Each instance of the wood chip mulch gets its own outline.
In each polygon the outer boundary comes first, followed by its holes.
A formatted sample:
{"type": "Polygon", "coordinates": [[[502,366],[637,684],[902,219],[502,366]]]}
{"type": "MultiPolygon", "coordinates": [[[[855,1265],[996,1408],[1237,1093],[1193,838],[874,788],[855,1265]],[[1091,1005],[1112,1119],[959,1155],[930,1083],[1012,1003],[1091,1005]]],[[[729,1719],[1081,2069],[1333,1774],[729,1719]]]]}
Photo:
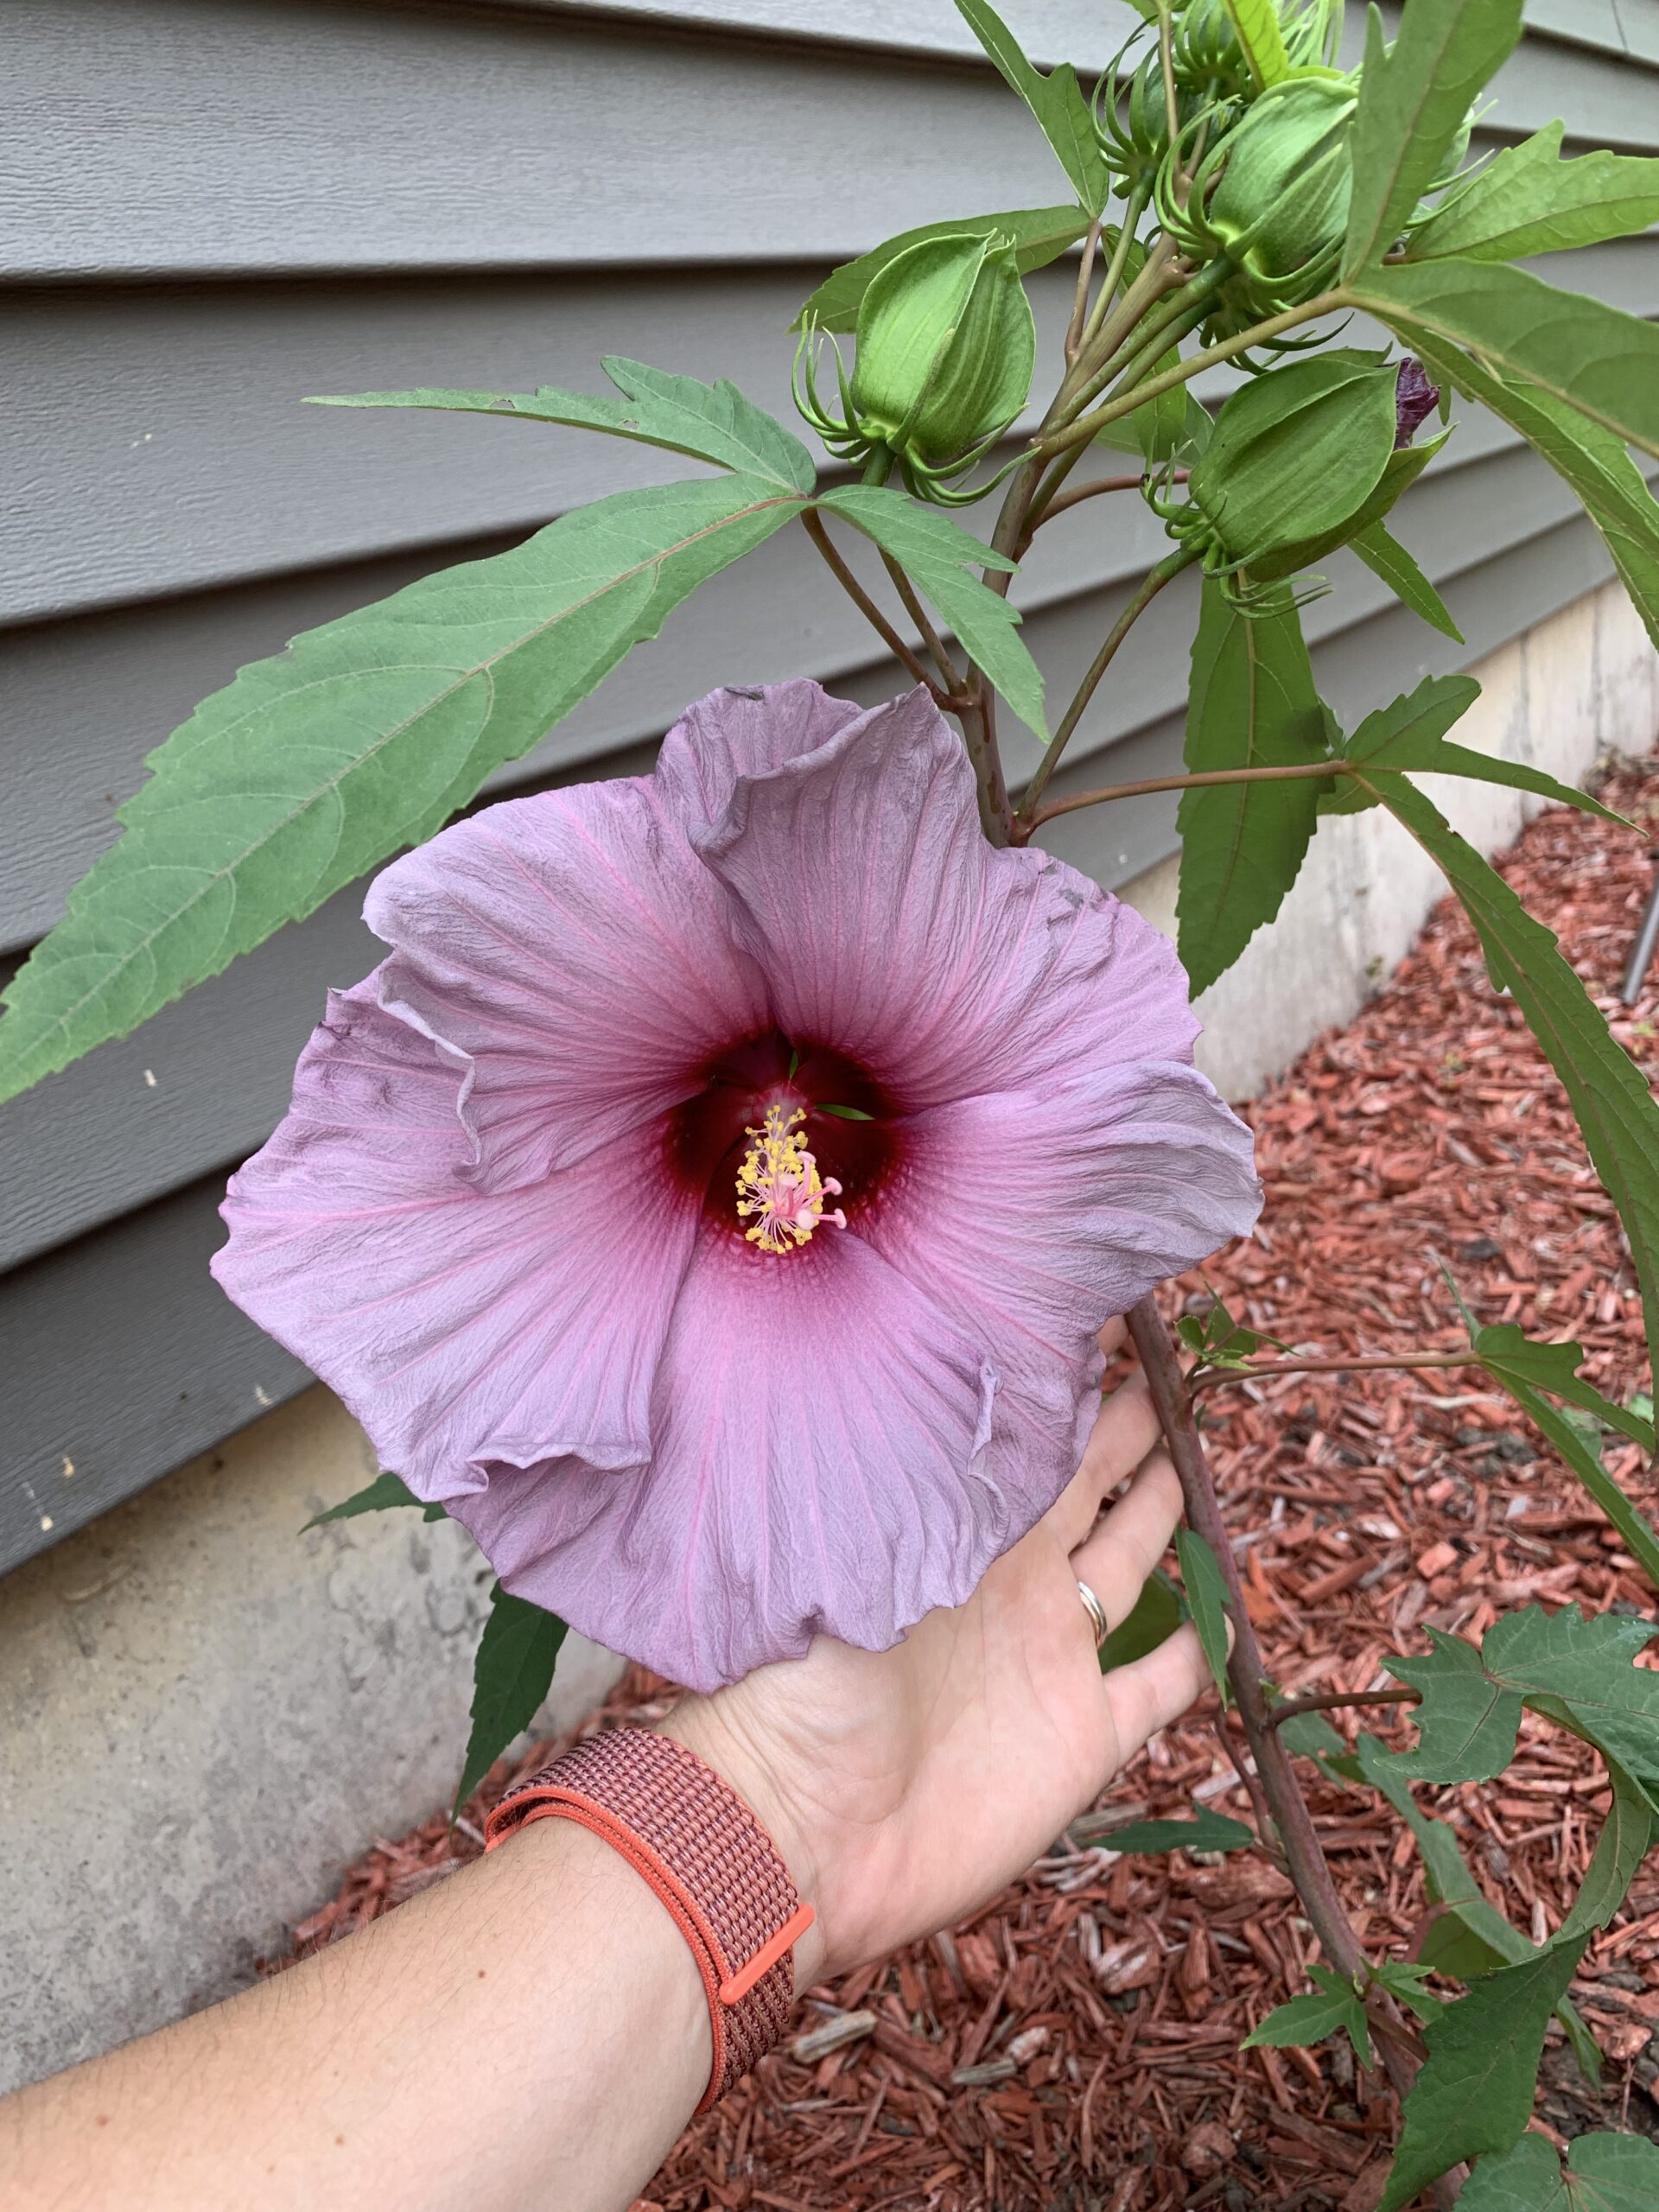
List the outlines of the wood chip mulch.
{"type": "MultiPolygon", "coordinates": [[[[684,2137],[635,2211],[1165,2212],[1212,2205],[1230,2212],[1370,2212],[1380,2195],[1395,2112],[1344,2045],[1239,2053],[1238,2038],[1304,1980],[1311,1935],[1282,1877],[1247,1853],[1208,1861],[1118,1855],[1060,1839],[1027,1875],[957,1929],[809,1994],[789,2043],[684,2137]]],[[[1345,1030],[1323,1037],[1249,1109],[1268,1202],[1257,1234],[1171,1292],[1196,1311],[1217,1291],[1236,1315],[1310,1352],[1450,1348],[1462,1341],[1433,1255],[1449,1262],[1478,1316],[1584,1343],[1597,1386],[1624,1402],[1646,1383],[1639,1302],[1618,1229],[1556,1082],[1511,1004],[1491,990],[1468,925],[1447,899],[1395,976],[1345,1030]]],[[[1228,1384],[1208,1394],[1207,1430],[1263,1645],[1287,1693],[1381,1687],[1385,1652],[1422,1649],[1428,1624],[1477,1639],[1499,1612],[1532,1600],[1651,1611],[1655,1597],[1616,1536],[1509,1402],[1459,1370],[1228,1384]]],[[[1593,1753],[1529,1715],[1517,1764],[1495,1785],[1421,1793],[1454,1827],[1490,1899],[1539,1940],[1564,1917],[1608,1801],[1593,1753]]],[[[1659,988],[1625,1010],[1616,988],[1652,875],[1644,838],[1561,810],[1535,820],[1502,863],[1510,883],[1545,918],[1645,1070],[1659,1070],[1659,988]]],[[[1574,1993],[1606,2056],[1601,2091],[1582,2082],[1554,2030],[1535,2124],[1557,2141],[1598,2125],[1659,2133],[1659,1861],[1649,1861],[1619,1918],[1587,1954],[1574,1993]]],[[[1328,1787],[1307,1767],[1310,1802],[1344,1898],[1374,1955],[1408,1956],[1424,1926],[1424,1891],[1410,1840],[1369,1791],[1328,1787]]],[[[293,1931],[296,1957],[340,1938],[477,1854],[483,1810],[512,1777],[548,1755],[541,1745],[515,1768],[501,1764],[451,1835],[441,1814],[351,1867],[330,1902],[293,1931]]],[[[1243,1794],[1204,1709],[1154,1742],[1107,1794],[1108,1808],[1173,1815],[1198,1802],[1248,1818],[1243,1794]]],[[[1602,795],[1659,845],[1659,766],[1615,761],[1602,795]]],[[[589,1726],[660,1713],[673,1693],[633,1669],[589,1726]]],[[[1638,1447],[1615,1444],[1606,1463],[1652,1514],[1659,1505],[1638,1447]]],[[[1368,1724],[1392,1734],[1402,1716],[1383,1707],[1368,1724]]]]}

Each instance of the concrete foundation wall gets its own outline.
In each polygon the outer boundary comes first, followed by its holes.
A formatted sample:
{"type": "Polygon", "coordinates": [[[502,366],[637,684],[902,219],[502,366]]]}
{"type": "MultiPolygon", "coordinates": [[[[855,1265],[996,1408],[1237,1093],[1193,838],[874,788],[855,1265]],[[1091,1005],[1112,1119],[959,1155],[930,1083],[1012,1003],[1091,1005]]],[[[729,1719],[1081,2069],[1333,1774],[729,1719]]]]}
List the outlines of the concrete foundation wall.
{"type": "MultiPolygon", "coordinates": [[[[366,1440],[332,1395],[317,1386],[11,1574],[0,1586],[0,2090],[18,2085],[170,2019],[251,1980],[255,1956],[282,1948],[286,1924],[321,1904],[335,1873],[378,1834],[395,1834],[449,1802],[468,1737],[473,1656],[493,1576],[460,1528],[401,1508],[299,1532],[310,1515],[361,1488],[376,1470],[366,1440]]],[[[562,1728],[598,1701],[620,1663],[574,1635],[566,1640],[543,1727],[562,1728]]]]}
{"type": "MultiPolygon", "coordinates": [[[[447,1801],[467,1738],[471,1664],[489,1573],[457,1528],[396,1510],[299,1534],[308,1515],[359,1489],[374,1471],[365,1442],[335,1400],[317,1388],[6,1578],[0,1593],[0,2088],[15,2085],[156,2024],[238,1984],[368,1839],[404,1827],[447,1801]]],[[[1377,812],[1326,822],[1280,919],[1203,1000],[1205,1065],[1231,1096],[1248,1096],[1323,1028],[1347,1019],[1400,959],[1442,887],[1434,868],[1391,822],[1377,812]]],[[[1605,746],[1647,750],[1659,722],[1659,664],[1622,592],[1612,585],[1578,602],[1476,668],[1485,693],[1459,738],[1578,781],[1605,746]]],[[[1436,797],[1462,830],[1487,851],[1510,841],[1537,802],[1492,787],[1437,780],[1436,797]]],[[[574,1637],[565,1648],[546,1725],[562,1726],[599,1696],[617,1663],[574,1637]]],[[[1174,863],[1139,878],[1128,894],[1159,925],[1173,929],[1174,863]]]]}

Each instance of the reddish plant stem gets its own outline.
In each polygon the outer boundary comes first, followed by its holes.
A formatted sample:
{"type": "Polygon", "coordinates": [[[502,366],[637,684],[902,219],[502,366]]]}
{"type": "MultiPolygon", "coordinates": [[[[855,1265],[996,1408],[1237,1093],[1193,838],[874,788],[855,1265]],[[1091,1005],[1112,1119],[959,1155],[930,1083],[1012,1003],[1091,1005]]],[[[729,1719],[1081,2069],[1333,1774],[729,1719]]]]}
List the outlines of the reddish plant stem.
{"type": "MultiPolygon", "coordinates": [[[[1057,494],[1042,511],[1041,521],[1046,524],[1059,514],[1091,498],[1115,492],[1139,489],[1145,480],[1144,471],[1093,480],[1057,494]]],[[[1187,481],[1188,470],[1180,469],[1173,472],[1172,480],[1178,483],[1187,481]]]]}
{"type": "Polygon", "coordinates": [[[1065,342],[1065,357],[1068,369],[1075,360],[1080,347],[1088,309],[1090,281],[1102,234],[1103,216],[1096,216],[1084,238],[1075,295],[1073,311],[1065,342]]]}
{"type": "Polygon", "coordinates": [[[940,680],[953,696],[962,690],[963,678],[949,655],[907,574],[892,555],[882,549],[881,558],[890,577],[938,672],[940,680]]]}
{"type": "Polygon", "coordinates": [[[1088,806],[1134,797],[1222,785],[1327,778],[1351,772],[1348,765],[1338,759],[1327,761],[1264,767],[1222,770],[1147,779],[1083,792],[1045,806],[1033,815],[1030,826],[1033,829],[1060,815],[1088,806]]]}
{"type": "Polygon", "coordinates": [[[1290,1719],[1304,1713],[1355,1707],[1417,1703],[1421,1694],[1414,1688],[1403,1688],[1359,1693],[1329,1692],[1312,1694],[1278,1703],[1268,1709],[1266,1726],[1274,1730],[1290,1719]]]}
{"type": "Polygon", "coordinates": [[[1281,1859],[1272,1840],[1274,1823],[1258,1776],[1246,1758],[1242,1757],[1224,1713],[1217,1712],[1213,1723],[1219,1741],[1250,1802],[1256,1820],[1263,1849],[1281,1859]]]}
{"type": "Polygon", "coordinates": [[[1242,1721],[1296,1885],[1332,1967],[1345,1974],[1361,1971],[1365,1962],[1336,1890],[1286,1750],[1268,1726],[1262,1684],[1266,1673],[1217,1494],[1188,1403],[1173,1340],[1150,1294],[1129,1313],[1128,1325],[1181,1484],[1188,1523],[1210,1545],[1227,1584],[1235,1642],[1228,1671],[1242,1721]]]}
{"type": "Polygon", "coordinates": [[[807,507],[801,518],[806,531],[838,582],[889,648],[916,681],[926,687],[943,703],[938,689],[918,658],[866,592],[830,539],[818,512],[807,507]]]}
{"type": "MultiPolygon", "coordinates": [[[[1216,1490],[1186,1395],[1176,1347],[1150,1293],[1128,1315],[1128,1328],[1180,1482],[1189,1525],[1208,1542],[1228,1586],[1228,1612],[1236,1633],[1228,1675],[1262,1789],[1281,1839],[1289,1874],[1331,1967],[1346,1977],[1365,1974],[1369,1966],[1334,1884],[1288,1752],[1269,1720],[1262,1685],[1265,1670],[1216,1490]]],[[[1418,2063],[1405,2043],[1389,2036],[1382,2044],[1385,2064],[1397,2093],[1403,2098],[1415,2076],[1418,2063]]]]}
{"type": "Polygon", "coordinates": [[[1352,1372],[1450,1369],[1483,1364],[1471,1350],[1454,1352],[1398,1355],[1376,1355],[1268,1361],[1248,1367],[1209,1370],[1191,1379],[1188,1387],[1193,1392],[1218,1382],[1246,1381],[1259,1376],[1269,1377],[1296,1373],[1352,1372]]]}

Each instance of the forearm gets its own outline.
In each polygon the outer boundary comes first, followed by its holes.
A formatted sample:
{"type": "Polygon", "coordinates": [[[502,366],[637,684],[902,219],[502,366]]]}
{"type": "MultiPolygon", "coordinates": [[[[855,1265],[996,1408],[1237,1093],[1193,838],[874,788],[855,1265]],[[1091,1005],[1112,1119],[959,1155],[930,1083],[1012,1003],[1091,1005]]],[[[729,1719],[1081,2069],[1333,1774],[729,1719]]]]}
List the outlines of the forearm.
{"type": "Polygon", "coordinates": [[[709,2079],[710,2041],[705,1999],[693,1956],[664,1907],[608,1846],[568,1821],[543,1821],[364,1932],[234,2000],[0,2103],[0,2175],[9,2176],[6,2201],[36,2212],[176,2212],[188,2206],[413,2212],[514,2212],[530,2205],[567,2212],[619,2212],[644,2186],[690,2117],[709,2079]]]}

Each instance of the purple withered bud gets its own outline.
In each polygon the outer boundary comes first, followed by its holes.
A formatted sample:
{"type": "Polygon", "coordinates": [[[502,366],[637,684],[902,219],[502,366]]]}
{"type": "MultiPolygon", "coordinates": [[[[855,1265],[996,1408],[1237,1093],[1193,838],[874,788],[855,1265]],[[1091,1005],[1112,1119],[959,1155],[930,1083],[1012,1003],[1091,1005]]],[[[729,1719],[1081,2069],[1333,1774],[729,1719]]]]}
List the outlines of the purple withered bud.
{"type": "Polygon", "coordinates": [[[1414,357],[1406,357],[1401,364],[1396,388],[1396,449],[1410,446],[1420,426],[1438,406],[1440,399],[1440,387],[1429,380],[1421,363],[1414,357]]]}

